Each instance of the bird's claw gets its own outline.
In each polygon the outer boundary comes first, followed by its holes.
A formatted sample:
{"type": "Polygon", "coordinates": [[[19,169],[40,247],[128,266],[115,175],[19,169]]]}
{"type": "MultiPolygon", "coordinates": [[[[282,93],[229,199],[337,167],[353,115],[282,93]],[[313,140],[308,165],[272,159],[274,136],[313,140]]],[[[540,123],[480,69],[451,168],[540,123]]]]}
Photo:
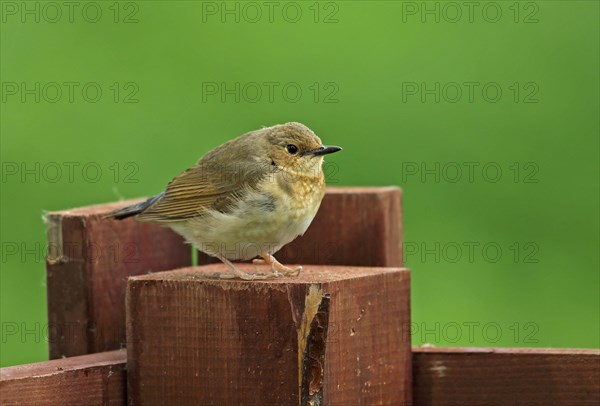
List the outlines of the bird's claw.
{"type": "Polygon", "coordinates": [[[272,256],[270,262],[265,259],[258,258],[253,260],[253,264],[258,265],[270,265],[273,276],[277,277],[284,276],[298,276],[302,270],[302,265],[294,269],[288,267],[280,263],[272,256]]]}

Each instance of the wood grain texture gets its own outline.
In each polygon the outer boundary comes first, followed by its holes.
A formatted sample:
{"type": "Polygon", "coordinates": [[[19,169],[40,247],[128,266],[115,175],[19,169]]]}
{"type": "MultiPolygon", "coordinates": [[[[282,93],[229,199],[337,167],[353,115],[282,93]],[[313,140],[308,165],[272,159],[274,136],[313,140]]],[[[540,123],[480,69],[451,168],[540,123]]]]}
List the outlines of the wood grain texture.
{"type": "Polygon", "coordinates": [[[413,347],[413,385],[414,404],[420,406],[450,406],[458,405],[481,406],[509,405],[538,406],[579,406],[600,404],[600,350],[572,349],[502,348],[427,348],[413,347]]]}
{"type": "Polygon", "coordinates": [[[155,224],[143,223],[130,219],[119,221],[103,218],[107,213],[135,202],[123,202],[50,213],[46,216],[48,233],[49,253],[46,259],[50,359],[79,355],[122,348],[125,341],[125,288],[127,276],[191,265],[191,248],[174,232],[155,224]]]}
{"type": "Polygon", "coordinates": [[[306,233],[281,249],[275,256],[282,263],[333,265],[394,267],[403,267],[402,240],[402,214],[401,207],[402,199],[401,190],[396,187],[327,187],[326,193],[316,216],[306,233]]]}
{"type": "Polygon", "coordinates": [[[108,352],[3,368],[0,369],[0,405],[39,406],[53,406],[98,405],[121,406],[126,405],[126,350],[120,350],[108,352]]]}
{"type": "MultiPolygon", "coordinates": [[[[260,404],[265,405],[320,404],[335,405],[364,404],[409,404],[411,394],[411,360],[410,343],[403,339],[402,325],[409,323],[409,273],[406,269],[326,266],[308,266],[299,277],[259,281],[221,280],[209,278],[216,272],[228,272],[223,265],[210,265],[134,277],[129,280],[127,294],[128,388],[130,405],[260,404]]],[[[241,269],[251,272],[262,267],[242,264],[241,269]]]]}

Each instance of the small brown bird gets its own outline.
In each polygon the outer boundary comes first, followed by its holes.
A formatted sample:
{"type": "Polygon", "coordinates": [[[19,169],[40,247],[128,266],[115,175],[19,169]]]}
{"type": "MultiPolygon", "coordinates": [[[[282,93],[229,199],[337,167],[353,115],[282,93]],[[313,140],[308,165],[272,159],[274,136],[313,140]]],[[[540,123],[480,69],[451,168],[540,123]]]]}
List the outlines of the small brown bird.
{"type": "Polygon", "coordinates": [[[228,142],[207,153],[192,167],[173,179],[164,192],[143,202],[128,207],[111,214],[114,219],[122,219],[135,215],[138,220],[158,222],[170,227],[201,251],[218,258],[232,270],[235,274],[219,274],[220,278],[264,279],[285,275],[299,274],[302,268],[292,269],[281,264],[273,256],[279,249],[306,231],[316,214],[324,194],[325,180],[322,168],[324,155],[342,150],[337,146],[324,146],[319,138],[308,127],[299,123],[291,122],[250,132],[228,142]],[[248,260],[258,257],[253,263],[270,265],[272,274],[248,274],[238,269],[230,260],[248,260]]]}

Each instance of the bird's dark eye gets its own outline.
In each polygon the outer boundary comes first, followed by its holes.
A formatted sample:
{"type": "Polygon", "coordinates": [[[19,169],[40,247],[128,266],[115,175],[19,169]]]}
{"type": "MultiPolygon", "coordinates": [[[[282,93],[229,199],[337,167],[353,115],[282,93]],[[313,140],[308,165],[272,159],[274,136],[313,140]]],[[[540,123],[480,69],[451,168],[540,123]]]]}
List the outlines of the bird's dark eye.
{"type": "Polygon", "coordinates": [[[294,153],[295,155],[298,151],[298,147],[297,146],[292,144],[288,144],[286,147],[287,152],[293,155],[294,153]]]}

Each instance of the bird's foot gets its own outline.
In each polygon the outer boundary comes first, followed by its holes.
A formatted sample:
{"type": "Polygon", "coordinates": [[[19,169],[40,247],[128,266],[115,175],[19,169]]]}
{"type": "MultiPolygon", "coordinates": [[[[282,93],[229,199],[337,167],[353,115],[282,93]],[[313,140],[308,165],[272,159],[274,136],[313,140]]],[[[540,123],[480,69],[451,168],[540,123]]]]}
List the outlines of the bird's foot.
{"type": "Polygon", "coordinates": [[[266,265],[271,265],[270,270],[271,268],[271,272],[270,274],[273,278],[277,278],[283,276],[284,276],[284,274],[279,272],[273,265],[268,263],[262,259],[254,259],[253,262],[253,264],[258,265],[263,265],[268,264],[266,265]]]}
{"type": "Polygon", "coordinates": [[[233,273],[216,273],[212,275],[214,278],[223,279],[234,279],[238,278],[244,280],[263,280],[275,277],[277,276],[273,274],[256,273],[250,274],[245,272],[236,267],[235,265],[224,257],[218,257],[223,263],[229,267],[229,269],[233,271],[233,273]]]}
{"type": "Polygon", "coordinates": [[[298,276],[303,268],[300,266],[294,269],[286,266],[277,261],[272,255],[266,253],[261,255],[263,259],[254,259],[253,262],[255,264],[265,265],[270,265],[274,276],[298,276]]]}
{"type": "Polygon", "coordinates": [[[218,279],[235,279],[239,278],[239,279],[251,281],[252,280],[262,280],[271,278],[276,277],[271,274],[257,273],[252,274],[244,272],[238,269],[235,273],[216,273],[211,276],[218,279]]]}

